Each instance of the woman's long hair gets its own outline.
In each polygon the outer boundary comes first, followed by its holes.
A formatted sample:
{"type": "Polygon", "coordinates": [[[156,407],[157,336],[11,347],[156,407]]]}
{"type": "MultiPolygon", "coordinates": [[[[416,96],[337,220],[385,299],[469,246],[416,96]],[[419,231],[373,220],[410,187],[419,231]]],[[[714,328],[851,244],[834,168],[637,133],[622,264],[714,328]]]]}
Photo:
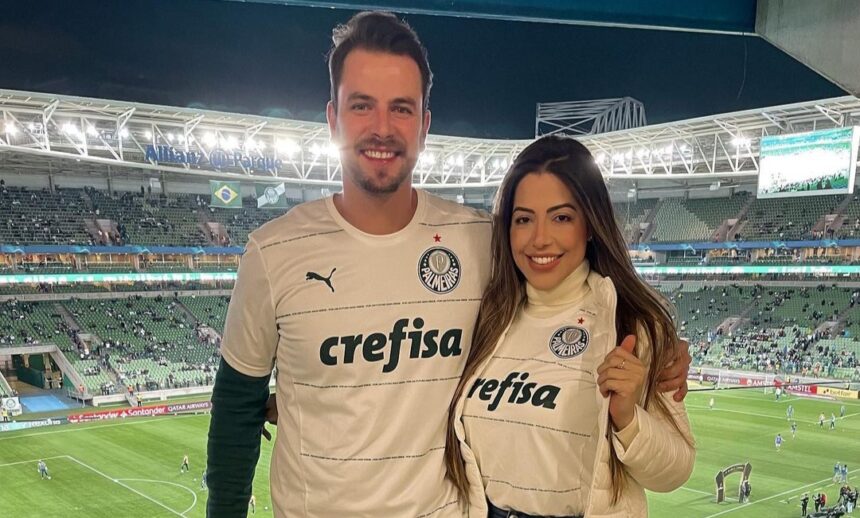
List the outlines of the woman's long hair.
{"type": "MultiPolygon", "coordinates": [[[[680,434],[680,429],[663,400],[658,397],[657,374],[671,360],[676,334],[669,303],[638,276],[629,256],[626,242],[616,223],[609,194],[596,162],[586,147],[571,137],[547,136],[533,142],[517,156],[503,182],[497,196],[493,217],[492,250],[492,272],[483,296],[466,364],[449,409],[445,457],[447,473],[457,487],[462,498],[469,501],[468,484],[460,444],[454,430],[456,404],[466,389],[466,384],[492,353],[502,334],[525,301],[525,278],[514,263],[510,242],[510,234],[514,197],[520,181],[530,173],[553,174],[566,185],[581,209],[592,239],[587,243],[585,256],[592,270],[613,280],[617,294],[617,306],[615,322],[618,339],[631,334],[641,340],[646,337],[651,349],[649,370],[645,393],[645,410],[653,409],[665,415],[680,434]]],[[[612,503],[616,503],[626,482],[626,474],[610,440],[610,468],[613,491],[612,503]]],[[[637,342],[637,353],[641,354],[642,346],[637,342]]]]}

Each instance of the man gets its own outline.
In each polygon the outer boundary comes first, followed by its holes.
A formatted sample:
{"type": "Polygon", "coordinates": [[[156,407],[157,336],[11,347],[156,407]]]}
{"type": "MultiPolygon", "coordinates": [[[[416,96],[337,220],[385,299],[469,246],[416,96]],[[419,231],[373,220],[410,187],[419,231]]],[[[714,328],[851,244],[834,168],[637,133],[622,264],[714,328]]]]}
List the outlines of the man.
{"type": "Polygon", "coordinates": [[[742,482],[741,492],[742,492],[741,498],[742,496],[742,503],[748,503],[751,492],[751,487],[750,483],[748,479],[747,479],[742,482]]]}
{"type": "MultiPolygon", "coordinates": [[[[343,193],[301,205],[250,234],[228,311],[222,346],[222,362],[215,382],[208,448],[209,516],[245,516],[258,454],[272,367],[277,362],[277,422],[281,429],[275,442],[271,472],[271,493],[275,516],[425,516],[435,518],[460,516],[457,493],[446,477],[443,460],[447,410],[467,355],[478,306],[489,275],[490,218],[485,214],[412,189],[411,176],[430,126],[429,95],[432,79],[425,51],[414,32],[394,16],[386,13],[360,13],[335,30],[329,64],[332,91],[327,115],[331,137],[341,153],[343,193]]],[[[661,391],[682,387],[675,397],[683,398],[689,359],[685,346],[671,369],[663,371],[661,391]]]]}
{"type": "Polygon", "coordinates": [[[186,453],[183,457],[182,462],[180,468],[180,472],[181,474],[186,472],[190,470],[189,461],[188,455],[186,453]]]}
{"type": "Polygon", "coordinates": [[[252,494],[248,503],[249,507],[251,508],[252,514],[256,514],[256,502],[255,495],[252,494]]]}
{"type": "Polygon", "coordinates": [[[819,416],[819,427],[823,429],[824,426],[825,416],[823,412],[821,412],[819,416]]]}
{"type": "Polygon", "coordinates": [[[797,425],[796,421],[792,421],[790,426],[791,428],[792,437],[793,439],[796,438],[797,426],[797,425]]]}
{"type": "Polygon", "coordinates": [[[790,403],[787,407],[786,411],[787,419],[790,420],[793,418],[794,413],[794,409],[792,405],[790,403]]]}
{"type": "Polygon", "coordinates": [[[777,434],[776,438],[775,439],[775,445],[777,452],[781,451],[781,447],[783,440],[781,436],[781,434],[777,434]]]}
{"type": "Polygon", "coordinates": [[[801,499],[800,504],[801,502],[801,517],[806,517],[808,513],[808,509],[809,497],[808,493],[804,493],[804,494],[801,499]]]}
{"type": "Polygon", "coordinates": [[[714,398],[712,396],[709,400],[709,409],[712,410],[713,410],[715,402],[714,398]]]}
{"type": "Polygon", "coordinates": [[[835,414],[831,413],[830,424],[830,430],[835,430],[836,424],[836,419],[835,414]]]}
{"type": "Polygon", "coordinates": [[[844,418],[845,417],[846,409],[845,405],[841,405],[840,408],[840,418],[844,418]]]}
{"type": "Polygon", "coordinates": [[[852,514],[856,507],[858,495],[858,490],[856,486],[853,491],[850,491],[848,499],[848,512],[852,514]]]}
{"type": "Polygon", "coordinates": [[[49,474],[47,466],[43,459],[38,461],[37,468],[39,473],[42,480],[46,479],[50,480],[52,478],[49,474]]]}

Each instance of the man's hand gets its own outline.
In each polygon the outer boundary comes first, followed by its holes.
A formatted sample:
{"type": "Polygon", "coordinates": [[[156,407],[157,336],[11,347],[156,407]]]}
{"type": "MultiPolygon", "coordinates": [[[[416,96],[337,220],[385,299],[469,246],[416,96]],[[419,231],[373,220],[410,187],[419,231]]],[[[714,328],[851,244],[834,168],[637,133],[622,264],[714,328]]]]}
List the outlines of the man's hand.
{"type": "Polygon", "coordinates": [[[675,391],[673,398],[676,402],[680,402],[685,398],[688,391],[687,378],[692,360],[688,350],[689,345],[686,339],[679,339],[675,344],[671,359],[658,374],[658,389],[661,393],[666,392],[675,391]]]}
{"type": "MultiPolygon", "coordinates": [[[[277,426],[278,412],[276,400],[276,394],[270,394],[266,404],[266,422],[271,424],[277,426]]],[[[261,433],[270,442],[272,438],[271,433],[266,428],[264,422],[261,433]]]]}

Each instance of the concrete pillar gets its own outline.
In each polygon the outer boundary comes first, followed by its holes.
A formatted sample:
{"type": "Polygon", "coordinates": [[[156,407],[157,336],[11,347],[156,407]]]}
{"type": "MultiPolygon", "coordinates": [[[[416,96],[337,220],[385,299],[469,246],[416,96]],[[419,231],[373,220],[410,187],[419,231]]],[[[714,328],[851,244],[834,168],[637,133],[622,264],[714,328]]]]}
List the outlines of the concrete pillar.
{"type": "Polygon", "coordinates": [[[756,32],[764,39],[855,96],[860,95],[860,31],[860,2],[853,0],[759,0],[757,5],[756,32]]]}

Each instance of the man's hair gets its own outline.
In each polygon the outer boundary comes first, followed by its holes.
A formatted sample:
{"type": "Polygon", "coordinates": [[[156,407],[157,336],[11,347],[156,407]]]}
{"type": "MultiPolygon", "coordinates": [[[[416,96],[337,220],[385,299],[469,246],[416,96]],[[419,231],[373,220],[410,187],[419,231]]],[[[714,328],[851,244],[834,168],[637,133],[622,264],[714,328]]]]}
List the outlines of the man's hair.
{"type": "Polygon", "coordinates": [[[331,100],[337,105],[337,91],[341,80],[345,59],[350,52],[356,49],[387,53],[411,58],[418,65],[422,78],[423,111],[429,108],[429,97],[432,84],[432,73],[430,69],[426,50],[413,29],[404,21],[397,18],[394,14],[386,12],[366,11],[357,14],[344,24],[336,26],[332,32],[333,45],[328,54],[331,89],[331,100]]]}

